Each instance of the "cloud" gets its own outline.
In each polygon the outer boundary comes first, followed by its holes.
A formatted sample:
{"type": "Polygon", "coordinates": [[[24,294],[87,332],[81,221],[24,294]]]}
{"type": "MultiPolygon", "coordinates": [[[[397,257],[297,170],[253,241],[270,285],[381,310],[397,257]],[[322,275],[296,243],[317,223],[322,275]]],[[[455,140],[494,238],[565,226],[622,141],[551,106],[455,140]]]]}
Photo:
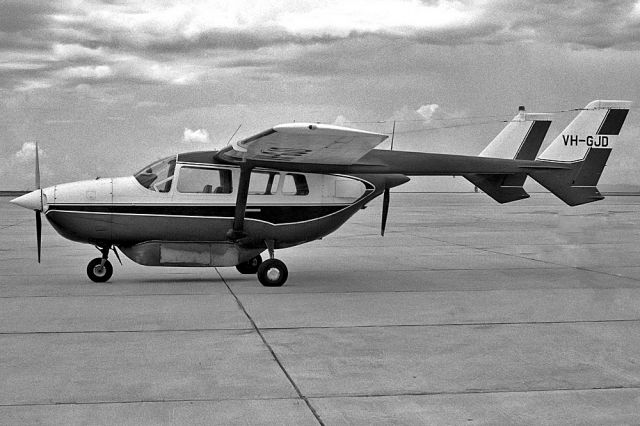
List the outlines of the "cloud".
{"type": "Polygon", "coordinates": [[[48,81],[44,80],[25,80],[19,85],[14,88],[15,91],[20,92],[29,92],[34,90],[45,89],[52,87],[52,83],[48,81]]]}
{"type": "Polygon", "coordinates": [[[99,80],[108,78],[114,76],[114,71],[110,66],[104,65],[100,65],[96,66],[82,66],[65,68],[55,73],[60,77],[67,80],[99,80]]]}
{"type": "Polygon", "coordinates": [[[208,131],[206,129],[202,129],[192,130],[186,127],[184,130],[182,142],[185,143],[198,143],[200,144],[211,143],[208,131]]]}
{"type": "Polygon", "coordinates": [[[536,42],[576,48],[629,50],[639,48],[640,8],[635,0],[602,1],[598,0],[529,2],[524,0],[470,1],[450,0],[428,1],[406,0],[304,0],[294,3],[284,0],[256,3],[250,0],[224,1],[133,0],[122,2],[96,0],[49,2],[6,0],[0,20],[3,42],[0,53],[9,60],[0,61],[0,88],[11,88],[22,92],[49,87],[67,87],[83,83],[100,84],[117,84],[128,87],[139,84],[170,85],[190,85],[205,81],[213,81],[228,68],[245,68],[257,79],[275,71],[316,75],[324,70],[329,74],[363,69],[391,67],[376,46],[432,45],[436,46],[487,45],[536,42]],[[359,61],[339,59],[353,53],[348,50],[350,41],[359,49],[359,61]]]}
{"type": "Polygon", "coordinates": [[[416,111],[420,116],[424,117],[425,121],[430,121],[434,114],[439,108],[439,104],[426,104],[428,105],[423,105],[416,110],[416,111]]]}
{"type": "Polygon", "coordinates": [[[348,125],[346,124],[350,122],[349,121],[346,117],[342,115],[338,115],[335,119],[333,123],[334,125],[343,126],[348,125]]]}
{"type": "MultiPolygon", "coordinates": [[[[35,159],[36,146],[35,142],[24,142],[20,150],[15,153],[14,156],[19,162],[24,163],[32,161],[35,159]]],[[[42,148],[38,147],[38,152],[40,157],[44,156],[44,152],[42,148]]]]}
{"type": "Polygon", "coordinates": [[[52,47],[52,55],[55,60],[66,61],[84,59],[101,58],[105,56],[105,52],[103,48],[92,49],[92,48],[75,43],[72,44],[56,43],[52,47]]]}

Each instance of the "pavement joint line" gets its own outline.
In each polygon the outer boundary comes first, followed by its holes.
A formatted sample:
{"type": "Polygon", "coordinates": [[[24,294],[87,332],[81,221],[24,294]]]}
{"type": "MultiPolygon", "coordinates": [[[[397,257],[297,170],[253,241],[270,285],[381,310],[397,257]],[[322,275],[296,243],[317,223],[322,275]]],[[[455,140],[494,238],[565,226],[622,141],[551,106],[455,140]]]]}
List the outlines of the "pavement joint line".
{"type": "Polygon", "coordinates": [[[301,391],[300,389],[284,366],[272,347],[268,342],[254,320],[246,309],[237,295],[233,291],[217,268],[215,268],[216,271],[233,297],[235,298],[236,302],[247,318],[250,322],[253,328],[260,338],[283,373],[294,389],[298,396],[306,405],[320,426],[325,426],[325,425],[318,413],[309,400],[301,391]]]}
{"type": "Polygon", "coordinates": [[[12,224],[0,226],[0,230],[2,230],[20,225],[25,224],[28,222],[31,222],[31,219],[25,219],[12,224]]]}
{"type": "MultiPolygon", "coordinates": [[[[247,296],[279,296],[325,294],[337,294],[342,295],[351,294],[355,295],[370,294],[436,293],[479,292],[513,292],[535,290],[544,291],[577,290],[586,290],[601,291],[625,289],[638,289],[638,285],[628,286],[611,286],[594,288],[588,287],[560,287],[498,288],[476,289],[472,288],[464,289],[418,289],[396,290],[395,289],[383,290],[318,291],[314,290],[303,292],[288,291],[268,292],[262,292],[256,291],[238,293],[247,296]]],[[[195,293],[183,294],[179,293],[153,294],[108,294],[68,295],[64,296],[54,295],[28,295],[0,296],[0,300],[4,299],[65,298],[117,297],[134,297],[157,296],[216,296],[221,293],[195,293]]]]}
{"type": "MultiPolygon", "coordinates": [[[[240,294],[247,296],[270,296],[311,295],[316,294],[320,295],[333,294],[339,295],[384,294],[422,293],[446,293],[469,292],[513,292],[534,290],[545,291],[574,290],[594,290],[598,291],[628,289],[638,289],[637,285],[633,286],[624,286],[614,287],[614,286],[594,288],[588,287],[542,287],[536,288],[532,287],[526,288],[500,288],[478,289],[468,288],[470,289],[436,289],[430,290],[426,289],[406,290],[370,290],[330,291],[314,291],[301,292],[287,291],[270,293],[266,292],[240,292],[240,294]]],[[[30,296],[14,296],[17,297],[32,297],[30,296]]]]}
{"type": "Polygon", "coordinates": [[[374,324],[368,325],[355,325],[343,326],[339,325],[333,326],[308,326],[286,327],[262,327],[263,330],[270,331],[277,331],[317,329],[337,329],[380,328],[408,328],[431,327],[465,327],[488,326],[515,326],[538,325],[554,325],[577,324],[617,323],[640,322],[640,318],[636,319],[621,319],[599,320],[578,320],[556,321],[533,321],[511,322],[477,322],[443,323],[421,324],[386,324],[378,325],[374,324]]]}
{"type": "Polygon", "coordinates": [[[640,390],[640,386],[634,385],[627,386],[622,385],[618,386],[612,386],[581,388],[563,388],[515,389],[511,390],[507,389],[479,389],[458,391],[408,392],[391,393],[347,394],[338,394],[310,396],[311,399],[344,398],[368,398],[387,397],[410,396],[466,395],[487,394],[499,394],[512,393],[516,394],[539,393],[574,392],[590,392],[624,390],[640,390]]]}
{"type": "Polygon", "coordinates": [[[90,405],[130,404],[152,403],[160,403],[203,402],[223,402],[246,401],[298,401],[300,398],[282,397],[249,397],[245,398],[229,398],[225,399],[209,398],[177,399],[153,399],[137,400],[115,401],[89,401],[85,402],[81,401],[72,401],[21,403],[9,404],[0,403],[0,407],[21,407],[46,406],[79,405],[77,406],[90,405]]]}
{"type": "MultiPolygon", "coordinates": [[[[516,394],[537,393],[574,392],[593,392],[625,390],[640,390],[640,386],[626,386],[623,385],[619,386],[582,388],[567,388],[529,389],[525,390],[517,389],[511,390],[507,389],[487,390],[480,389],[476,390],[431,392],[412,392],[355,394],[330,394],[310,396],[309,399],[352,398],[373,398],[415,396],[465,395],[488,394],[499,394],[512,393],[516,394]]],[[[103,405],[136,404],[177,403],[202,402],[229,402],[252,401],[296,401],[300,398],[280,397],[248,397],[246,398],[232,398],[224,399],[204,398],[200,399],[196,398],[192,399],[153,399],[137,400],[115,401],[89,401],[85,402],[79,401],[60,402],[22,403],[10,404],[0,403],[0,407],[4,408],[17,407],[62,406],[80,406],[103,405]]]]}
{"type": "Polygon", "coordinates": [[[229,332],[252,331],[253,328],[248,327],[246,328],[210,328],[199,329],[195,328],[191,329],[163,329],[141,330],[90,330],[68,331],[34,331],[18,332],[20,331],[12,332],[0,332],[0,336],[7,335],[40,335],[53,334],[51,335],[60,334],[110,334],[123,333],[121,334],[130,333],[171,333],[176,332],[181,333],[194,332],[192,333],[203,332],[229,332]]]}
{"type": "Polygon", "coordinates": [[[61,295],[24,295],[4,296],[0,296],[0,299],[14,299],[27,298],[31,299],[44,298],[61,298],[65,299],[72,298],[95,298],[120,297],[124,298],[135,297],[152,297],[175,296],[179,297],[188,296],[195,296],[199,297],[204,296],[215,296],[219,297],[222,293],[145,293],[140,293],[138,294],[89,294],[81,295],[77,294],[61,295]]]}
{"type": "MultiPolygon", "coordinates": [[[[623,323],[640,322],[640,318],[636,319],[620,319],[586,320],[548,321],[497,322],[471,322],[449,323],[413,324],[381,324],[355,325],[315,326],[275,327],[261,327],[261,330],[270,331],[283,331],[302,330],[325,329],[349,329],[372,328],[407,328],[430,327],[465,327],[488,326],[515,326],[538,325],[557,325],[574,324],[623,323]]],[[[226,332],[255,331],[257,326],[256,327],[242,328],[166,329],[144,330],[90,330],[68,331],[28,331],[22,332],[18,331],[0,332],[0,336],[25,335],[87,334],[146,333],[170,333],[174,332],[183,333],[212,332],[226,332]]]]}

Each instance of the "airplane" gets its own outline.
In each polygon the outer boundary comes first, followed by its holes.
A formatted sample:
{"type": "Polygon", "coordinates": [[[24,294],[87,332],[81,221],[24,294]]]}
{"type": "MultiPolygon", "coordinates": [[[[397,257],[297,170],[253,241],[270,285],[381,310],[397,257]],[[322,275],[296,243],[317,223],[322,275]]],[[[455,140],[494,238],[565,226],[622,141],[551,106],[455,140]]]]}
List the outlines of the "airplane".
{"type": "Polygon", "coordinates": [[[281,124],[219,150],[181,153],[152,163],[131,176],[81,181],[41,188],[38,151],[36,147],[36,189],[10,202],[35,211],[38,261],[41,257],[41,216],[42,212],[57,232],[68,240],[95,245],[102,255],[88,262],[87,275],[93,282],[107,282],[111,277],[114,269],[108,257],[112,250],[120,262],[119,250],[136,263],[149,266],[236,267],[241,274],[256,274],[262,286],[281,287],[288,279],[288,269],[282,261],[275,258],[275,251],[320,239],[338,229],[352,216],[378,196],[383,195],[381,232],[384,236],[390,201],[390,189],[408,182],[411,176],[444,175],[463,176],[499,203],[506,203],[530,197],[523,187],[528,175],[571,207],[603,199],[596,186],[629,111],[630,101],[595,100],[582,108],[572,122],[538,155],[551,122],[549,114],[527,113],[522,106],[518,113],[478,156],[375,149],[388,135],[327,124],[309,123],[281,124]],[[269,257],[263,261],[261,255],[266,249],[269,257]]]}

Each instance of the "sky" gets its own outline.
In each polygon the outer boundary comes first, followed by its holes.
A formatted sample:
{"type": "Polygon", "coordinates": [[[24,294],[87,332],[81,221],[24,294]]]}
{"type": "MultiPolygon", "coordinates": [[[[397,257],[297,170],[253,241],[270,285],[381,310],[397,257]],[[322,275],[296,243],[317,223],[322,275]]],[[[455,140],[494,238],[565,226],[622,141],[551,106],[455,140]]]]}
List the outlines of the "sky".
{"type": "MultiPolygon", "coordinates": [[[[216,149],[235,139],[243,139],[277,124],[298,121],[324,122],[388,133],[396,119],[395,149],[475,155],[481,151],[523,104],[530,112],[556,112],[545,145],[577,114],[571,111],[595,99],[640,100],[640,3],[636,1],[598,1],[351,0],[189,1],[171,0],[1,0],[0,5],[0,189],[31,189],[34,184],[35,141],[39,144],[43,186],[101,176],[128,176],[156,159],[179,152],[216,149]]],[[[640,138],[640,113],[632,108],[602,179],[607,184],[637,184],[640,178],[636,145],[640,138]]],[[[463,179],[440,178],[420,182],[420,190],[462,189],[463,179]]]]}

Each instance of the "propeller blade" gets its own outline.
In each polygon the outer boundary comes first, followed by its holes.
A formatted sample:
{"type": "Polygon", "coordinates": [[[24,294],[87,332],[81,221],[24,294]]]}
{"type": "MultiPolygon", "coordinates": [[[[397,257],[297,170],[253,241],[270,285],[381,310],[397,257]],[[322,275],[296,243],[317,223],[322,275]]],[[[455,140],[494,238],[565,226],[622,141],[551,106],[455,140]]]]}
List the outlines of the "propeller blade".
{"type": "Polygon", "coordinates": [[[40,182],[40,174],[38,146],[37,140],[35,143],[36,147],[35,148],[35,185],[36,189],[41,189],[40,182]]]}
{"type": "Polygon", "coordinates": [[[390,199],[390,190],[389,188],[385,188],[383,196],[382,216],[381,229],[381,236],[384,236],[386,225],[389,207],[390,199]]]}
{"type": "Polygon", "coordinates": [[[40,210],[35,210],[36,216],[36,223],[37,245],[37,249],[38,263],[41,263],[41,244],[42,224],[41,213],[44,207],[43,204],[43,192],[41,188],[40,177],[39,154],[38,144],[36,140],[35,145],[35,183],[36,189],[40,190],[40,210]]]}
{"type": "Polygon", "coordinates": [[[42,229],[41,212],[37,210],[36,211],[36,225],[37,241],[37,245],[38,263],[42,262],[41,261],[41,233],[42,229]]]}

